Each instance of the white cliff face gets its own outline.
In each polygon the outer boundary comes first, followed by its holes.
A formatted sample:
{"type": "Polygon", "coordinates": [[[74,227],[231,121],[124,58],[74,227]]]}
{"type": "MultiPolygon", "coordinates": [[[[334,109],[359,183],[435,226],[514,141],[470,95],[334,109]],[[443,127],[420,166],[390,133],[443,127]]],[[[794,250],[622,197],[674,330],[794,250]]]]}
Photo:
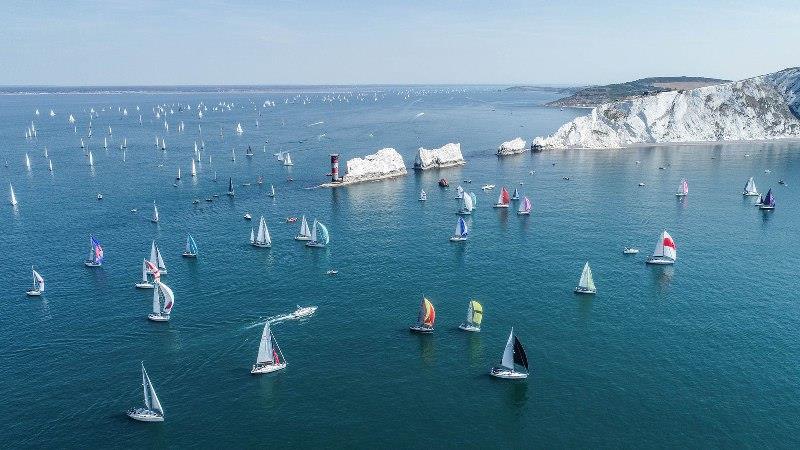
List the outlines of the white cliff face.
{"type": "Polygon", "coordinates": [[[414,164],[414,169],[421,170],[425,170],[433,168],[441,168],[462,165],[466,163],[463,157],[461,150],[460,143],[449,143],[439,148],[431,149],[419,148],[414,164]]]}
{"type": "Polygon", "coordinates": [[[496,154],[499,156],[503,156],[517,154],[522,153],[526,151],[526,141],[519,137],[518,137],[510,141],[503,142],[498,149],[496,154]]]}
{"type": "Polygon", "coordinates": [[[364,158],[354,158],[347,161],[346,166],[346,172],[340,183],[327,183],[321,186],[329,187],[333,186],[351,184],[360,182],[371,181],[400,176],[407,174],[406,167],[401,155],[394,148],[384,148],[374,154],[365,156],[364,158]]]}
{"type": "Polygon", "coordinates": [[[774,73],[734,82],[684,91],[675,91],[619,102],[601,105],[592,109],[588,115],[579,117],[561,126],[556,133],[548,137],[537,137],[532,144],[545,148],[617,148],[639,144],[671,143],[740,140],[763,140],[789,138],[800,138],[800,68],[791,68],[774,73]]]}

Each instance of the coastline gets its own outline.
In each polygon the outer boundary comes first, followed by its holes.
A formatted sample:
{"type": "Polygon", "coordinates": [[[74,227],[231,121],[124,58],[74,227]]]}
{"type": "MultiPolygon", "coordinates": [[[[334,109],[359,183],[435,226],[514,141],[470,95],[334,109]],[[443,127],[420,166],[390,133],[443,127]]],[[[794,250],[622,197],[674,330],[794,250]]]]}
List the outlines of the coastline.
{"type": "Polygon", "coordinates": [[[785,138],[762,139],[752,140],[732,140],[710,141],[688,141],[672,142],[650,143],[639,143],[623,146],[625,147],[541,147],[538,152],[565,150],[594,150],[598,151],[613,150],[623,150],[641,148],[661,147],[672,146],[693,146],[716,145],[754,143],[758,144],[780,142],[800,142],[800,137],[785,138]]]}
{"type": "Polygon", "coordinates": [[[392,173],[384,175],[363,179],[347,181],[335,182],[329,182],[321,184],[316,187],[320,188],[334,188],[348,186],[356,184],[380,181],[397,178],[407,175],[407,170],[403,170],[402,172],[392,173]]]}

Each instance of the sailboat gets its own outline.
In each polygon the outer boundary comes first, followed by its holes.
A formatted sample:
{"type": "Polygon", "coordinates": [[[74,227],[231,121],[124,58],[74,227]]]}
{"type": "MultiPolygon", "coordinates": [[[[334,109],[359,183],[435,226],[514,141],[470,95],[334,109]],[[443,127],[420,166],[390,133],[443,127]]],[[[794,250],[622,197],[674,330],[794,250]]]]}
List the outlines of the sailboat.
{"type": "Polygon", "coordinates": [[[473,201],[472,196],[465,192],[461,197],[461,206],[456,214],[463,215],[471,215],[473,208],[473,201]]]}
{"type": "Polygon", "coordinates": [[[31,168],[31,164],[29,156],[27,152],[25,154],[25,165],[27,170],[30,170],[31,168]]]}
{"type": "Polygon", "coordinates": [[[575,293],[582,294],[595,294],[597,291],[593,279],[591,269],[587,260],[584,266],[581,275],[578,286],[574,289],[575,293]]]}
{"type": "Polygon", "coordinates": [[[275,191],[274,185],[271,184],[271,190],[269,194],[268,195],[273,198],[274,198],[276,194],[275,191]]]}
{"type": "Polygon", "coordinates": [[[164,411],[142,362],[142,383],[144,395],[144,407],[134,408],[125,413],[132,419],[144,422],[164,422],[164,411]]]}
{"type": "Polygon", "coordinates": [[[243,129],[241,125],[241,123],[237,123],[236,132],[237,134],[241,134],[243,133],[243,129]]]}
{"type": "Polygon", "coordinates": [[[750,177],[746,183],[746,184],[743,191],[743,196],[759,196],[759,192],[758,191],[753,177],[750,177]]]}
{"type": "Polygon", "coordinates": [[[95,236],[90,236],[90,244],[91,248],[89,254],[87,258],[84,262],[85,266],[90,267],[100,267],[104,259],[104,254],[103,249],[99,242],[93,237],[95,236]]]}
{"type": "Polygon", "coordinates": [[[515,189],[511,198],[511,200],[518,200],[520,199],[520,195],[518,189],[519,188],[515,188],[515,189]]]}
{"type": "Polygon", "coordinates": [[[472,208],[473,210],[477,208],[477,198],[475,193],[474,192],[470,192],[470,194],[469,194],[472,200],[472,208]]]}
{"type": "Polygon", "coordinates": [[[233,187],[232,178],[233,177],[229,177],[229,185],[227,195],[232,197],[235,196],[235,192],[233,187]]]}
{"type": "Polygon", "coordinates": [[[449,237],[451,242],[457,242],[466,241],[468,237],[469,230],[463,218],[464,217],[459,217],[458,222],[457,222],[453,236],[449,237]]]}
{"type": "Polygon", "coordinates": [[[16,206],[18,203],[13,187],[14,186],[10,183],[9,182],[10,192],[10,203],[12,206],[16,206]]]}
{"type": "Polygon", "coordinates": [[[682,179],[680,183],[677,191],[675,195],[679,197],[683,197],[688,195],[689,190],[688,189],[688,184],[686,179],[682,179]]]}
{"type": "Polygon", "coordinates": [[[282,352],[270,329],[270,324],[267,320],[262,331],[256,363],[251,367],[251,374],[262,374],[274,372],[285,368],[287,364],[284,359],[282,352]]]}
{"type": "Polygon", "coordinates": [[[526,354],[522,345],[514,333],[513,327],[506,344],[500,366],[491,368],[490,374],[496,377],[506,379],[526,379],[528,376],[528,362],[526,354]],[[525,368],[524,372],[516,371],[516,366],[521,366],[525,368]]]}
{"type": "Polygon", "coordinates": [[[510,196],[508,190],[504,187],[503,187],[499,196],[497,202],[494,206],[494,208],[508,208],[510,201],[510,196]]]}
{"type": "Polygon", "coordinates": [[[48,169],[51,173],[53,170],[52,160],[48,159],[48,169]]]}
{"type": "Polygon", "coordinates": [[[265,219],[262,215],[259,222],[258,230],[256,234],[251,227],[251,239],[250,244],[256,247],[267,248],[271,247],[271,237],[265,219]]]}
{"type": "Polygon", "coordinates": [[[177,171],[176,180],[180,180],[181,178],[181,170],[179,166],[177,169],[177,171]]]}
{"type": "Polygon", "coordinates": [[[168,272],[161,254],[160,250],[154,241],[152,241],[149,261],[152,265],[150,268],[149,272],[154,274],[153,267],[157,268],[159,273],[162,275],[166,275],[168,272]]]}
{"type": "Polygon", "coordinates": [[[154,285],[148,281],[148,274],[153,273],[154,279],[158,279],[159,275],[157,267],[155,266],[146,259],[143,259],[142,268],[142,278],[141,282],[135,284],[135,287],[141,289],[153,289],[154,285]]]}
{"type": "Polygon", "coordinates": [[[482,305],[477,300],[471,300],[468,305],[466,321],[459,326],[460,329],[471,332],[479,332],[483,315],[482,305]]]}
{"type": "Polygon", "coordinates": [[[163,137],[161,140],[161,150],[166,150],[166,147],[165,140],[163,137]]]}
{"type": "Polygon", "coordinates": [[[235,149],[232,149],[231,160],[231,161],[235,162],[236,160],[235,153],[235,149]]]}
{"type": "Polygon", "coordinates": [[[153,205],[153,212],[151,218],[151,222],[154,223],[158,223],[159,221],[159,214],[157,206],[154,200],[153,205]]]}
{"type": "Polygon", "coordinates": [[[462,199],[464,194],[464,190],[461,185],[458,185],[456,189],[457,193],[456,194],[455,199],[462,199]]]}
{"type": "Polygon", "coordinates": [[[310,241],[305,244],[309,247],[323,248],[327,246],[330,240],[329,237],[329,233],[327,227],[321,222],[315,219],[312,227],[310,241]]]}
{"type": "Polygon", "coordinates": [[[517,212],[518,215],[530,215],[532,207],[532,205],[530,199],[526,196],[524,196],[522,201],[517,212]]]}
{"type": "Polygon", "coordinates": [[[80,148],[83,149],[85,148],[85,146],[84,142],[82,138],[80,138],[80,148]]]}
{"type": "Polygon", "coordinates": [[[157,322],[164,322],[169,321],[171,311],[174,306],[174,295],[172,290],[166,285],[162,283],[159,279],[155,279],[154,282],[155,283],[153,300],[153,312],[147,315],[149,320],[157,322]]]}
{"type": "Polygon", "coordinates": [[[774,210],[775,206],[775,199],[770,188],[767,193],[760,202],[759,209],[764,210],[774,210]]]}
{"type": "Polygon", "coordinates": [[[251,158],[254,154],[254,153],[250,145],[248,145],[245,155],[247,156],[245,157],[251,158]]]}
{"type": "Polygon", "coordinates": [[[94,162],[93,155],[91,151],[91,150],[88,152],[88,156],[89,166],[94,166],[94,162]]]}
{"type": "Polygon", "coordinates": [[[675,242],[665,229],[662,233],[651,257],[646,260],[647,264],[667,265],[674,264],[677,257],[675,242]]]}
{"type": "Polygon", "coordinates": [[[26,291],[26,295],[31,296],[40,296],[45,290],[45,283],[43,277],[37,272],[32,265],[32,274],[33,284],[32,289],[26,291]]]}
{"type": "Polygon", "coordinates": [[[289,152],[285,152],[283,156],[283,165],[286,166],[293,166],[293,163],[290,156],[289,152]]]}
{"type": "Polygon", "coordinates": [[[187,235],[185,250],[182,254],[183,257],[192,258],[196,258],[198,253],[198,249],[196,243],[194,239],[191,235],[187,235]]]}
{"type": "Polygon", "coordinates": [[[107,142],[107,138],[105,137],[104,136],[104,141],[103,148],[106,149],[108,148],[107,142]]]}
{"type": "Polygon", "coordinates": [[[308,241],[312,239],[311,232],[309,228],[308,223],[304,215],[303,214],[301,221],[301,225],[299,234],[295,238],[295,240],[302,241],[308,241]]]}
{"type": "Polygon", "coordinates": [[[192,159],[191,164],[191,171],[190,173],[191,177],[196,177],[196,166],[195,161],[196,160],[192,159]]]}
{"type": "Polygon", "coordinates": [[[122,146],[123,149],[126,149],[127,147],[127,138],[124,138],[122,146]]]}
{"type": "Polygon", "coordinates": [[[419,201],[426,201],[427,199],[427,194],[423,188],[420,192],[419,199],[419,201]]]}
{"type": "Polygon", "coordinates": [[[409,328],[411,332],[424,333],[431,333],[434,331],[435,313],[435,309],[431,302],[426,298],[424,296],[421,302],[418,315],[417,323],[409,328]]]}

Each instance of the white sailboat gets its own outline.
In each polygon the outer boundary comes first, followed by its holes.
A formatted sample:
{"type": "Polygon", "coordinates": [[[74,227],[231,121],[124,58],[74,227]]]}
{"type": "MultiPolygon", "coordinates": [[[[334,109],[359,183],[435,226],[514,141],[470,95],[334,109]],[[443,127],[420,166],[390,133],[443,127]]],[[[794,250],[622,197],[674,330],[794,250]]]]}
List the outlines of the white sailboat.
{"type": "Polygon", "coordinates": [[[574,289],[575,293],[582,294],[595,294],[597,291],[593,279],[591,269],[587,260],[584,266],[581,275],[578,286],[574,289]]]}
{"type": "Polygon", "coordinates": [[[427,194],[423,188],[420,192],[419,199],[419,201],[427,201],[427,194]]]}
{"type": "Polygon", "coordinates": [[[159,212],[156,204],[154,200],[153,205],[153,212],[151,218],[151,222],[154,223],[158,223],[160,219],[159,212]]]}
{"type": "Polygon", "coordinates": [[[192,258],[196,258],[198,253],[197,245],[194,239],[191,235],[188,235],[186,243],[185,250],[182,254],[183,257],[192,258]]]}
{"type": "Polygon", "coordinates": [[[530,215],[532,207],[532,205],[530,199],[526,196],[525,196],[520,204],[519,208],[517,212],[518,215],[530,215]]]}
{"type": "Polygon", "coordinates": [[[174,306],[174,295],[172,290],[158,279],[154,280],[153,312],[147,315],[149,320],[157,322],[164,322],[169,321],[171,312],[174,306]]]}
{"type": "Polygon", "coordinates": [[[460,329],[471,332],[479,332],[481,326],[483,313],[482,305],[477,301],[471,300],[468,305],[468,310],[467,312],[466,321],[459,326],[460,329]]]}
{"type": "MultiPolygon", "coordinates": [[[[156,276],[157,267],[151,265],[150,269],[148,266],[149,261],[147,259],[143,259],[142,268],[142,278],[141,282],[136,283],[134,287],[141,289],[153,289],[154,285],[149,282],[148,275],[151,271],[156,276]]],[[[154,275],[154,279],[159,277],[155,276],[154,275]]]]}
{"type": "Polygon", "coordinates": [[[236,149],[232,149],[231,157],[231,161],[235,162],[236,161],[235,150],[236,149]]]}
{"type": "Polygon", "coordinates": [[[236,133],[241,135],[243,133],[243,129],[241,123],[237,123],[236,129],[236,133]]]}
{"type": "Polygon", "coordinates": [[[26,291],[26,295],[31,296],[40,296],[45,290],[45,283],[43,277],[37,272],[32,265],[32,272],[33,284],[32,289],[26,291]]]}
{"type": "Polygon", "coordinates": [[[181,178],[181,170],[179,166],[177,169],[176,180],[180,180],[181,178]]]}
{"type": "Polygon", "coordinates": [[[80,148],[83,149],[85,148],[85,144],[82,138],[80,138],[80,148]]]}
{"type": "Polygon", "coordinates": [[[468,193],[462,193],[460,197],[461,201],[461,205],[456,214],[463,215],[471,215],[474,208],[473,197],[468,193]]]}
{"type": "Polygon", "coordinates": [[[151,274],[155,272],[153,268],[157,268],[160,275],[166,275],[168,272],[163,259],[159,248],[154,241],[152,241],[149,261],[152,266],[147,268],[151,274]]]}
{"type": "Polygon", "coordinates": [[[520,342],[516,337],[512,328],[506,344],[500,366],[491,368],[490,374],[496,377],[506,379],[526,379],[528,376],[528,362],[526,354],[520,342]],[[518,365],[525,368],[524,372],[515,370],[518,365]]]}
{"type": "Polygon", "coordinates": [[[164,413],[163,408],[157,396],[157,395],[142,362],[142,383],[144,395],[144,407],[134,408],[125,413],[132,419],[145,422],[164,422],[164,413]]]}
{"type": "Polygon", "coordinates": [[[14,191],[13,186],[10,182],[9,184],[10,192],[10,204],[13,206],[17,206],[18,204],[18,202],[14,191]]]}
{"type": "Polygon", "coordinates": [[[104,141],[103,148],[106,149],[108,148],[107,139],[108,138],[104,137],[104,141]]]}
{"type": "Polygon", "coordinates": [[[321,222],[315,219],[312,226],[311,231],[311,237],[310,241],[305,244],[309,247],[322,248],[327,246],[330,240],[328,231],[326,226],[321,222]]]}
{"type": "Polygon", "coordinates": [[[686,179],[682,179],[679,184],[679,186],[675,195],[679,197],[683,197],[687,196],[689,191],[688,187],[688,183],[686,179]]]}
{"type": "Polygon", "coordinates": [[[271,332],[269,321],[266,321],[262,333],[256,362],[251,369],[251,374],[264,374],[274,372],[285,368],[287,364],[284,359],[282,352],[277,342],[271,332]]]}
{"type": "Polygon", "coordinates": [[[89,166],[92,167],[94,166],[94,160],[93,155],[91,151],[91,149],[88,153],[88,158],[89,166]]]}
{"type": "Polygon", "coordinates": [[[299,234],[295,238],[295,240],[302,241],[308,241],[312,239],[311,232],[307,220],[303,214],[301,221],[301,225],[299,234]]]}
{"type": "Polygon", "coordinates": [[[25,154],[25,163],[26,169],[30,171],[31,169],[31,164],[29,156],[27,152],[25,154]]]}
{"type": "Polygon", "coordinates": [[[290,156],[289,152],[285,152],[283,156],[283,165],[286,166],[293,166],[293,163],[290,156]]]}
{"type": "Polygon", "coordinates": [[[191,164],[191,174],[190,172],[191,177],[196,177],[196,166],[195,161],[196,160],[192,159],[191,164]]]}
{"type": "Polygon", "coordinates": [[[271,189],[269,194],[268,195],[273,198],[274,198],[276,194],[275,191],[274,185],[271,184],[271,189]]]}
{"type": "Polygon", "coordinates": [[[743,191],[743,196],[759,196],[760,194],[758,191],[753,177],[750,177],[746,183],[746,184],[743,191]]]}
{"type": "Polygon", "coordinates": [[[462,199],[462,198],[464,194],[464,190],[461,185],[458,185],[456,190],[457,192],[455,198],[456,199],[462,199]]]}
{"type": "Polygon", "coordinates": [[[256,247],[267,248],[271,247],[271,238],[266,222],[265,218],[261,216],[257,233],[254,233],[251,227],[251,245],[256,247]]]}
{"type": "Polygon", "coordinates": [[[654,251],[651,257],[646,260],[646,264],[667,265],[674,264],[677,257],[675,242],[665,229],[661,234],[654,251]]]}
{"type": "Polygon", "coordinates": [[[48,159],[48,169],[51,173],[53,171],[53,167],[52,160],[48,159]]]}

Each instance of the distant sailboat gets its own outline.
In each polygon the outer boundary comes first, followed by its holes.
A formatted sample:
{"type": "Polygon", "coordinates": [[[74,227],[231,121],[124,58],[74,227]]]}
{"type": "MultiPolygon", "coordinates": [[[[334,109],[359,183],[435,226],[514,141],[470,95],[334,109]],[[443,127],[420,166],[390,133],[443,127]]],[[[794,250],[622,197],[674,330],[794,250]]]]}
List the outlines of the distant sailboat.
{"type": "Polygon", "coordinates": [[[532,205],[530,199],[526,196],[525,196],[522,201],[519,207],[518,211],[518,215],[530,215],[532,207],[532,205]]]}
{"type": "Polygon", "coordinates": [[[235,153],[235,149],[232,149],[231,157],[231,161],[235,162],[236,160],[235,153]]]}
{"type": "Polygon", "coordinates": [[[93,155],[91,151],[91,149],[88,153],[88,158],[89,166],[92,167],[94,166],[94,162],[93,155]]]}
{"type": "Polygon", "coordinates": [[[85,148],[85,146],[84,142],[82,138],[80,138],[80,148],[83,149],[85,148]]]}
{"type": "Polygon", "coordinates": [[[472,208],[474,211],[477,207],[477,198],[475,193],[474,192],[470,192],[470,194],[469,194],[472,200],[472,208]]]}
{"type": "Polygon", "coordinates": [[[18,204],[18,202],[14,191],[13,186],[10,182],[9,184],[10,192],[10,204],[13,206],[17,206],[18,204]]]}
{"type": "Polygon", "coordinates": [[[256,234],[251,227],[251,245],[256,247],[267,248],[271,247],[271,237],[265,219],[262,215],[259,222],[258,230],[256,234]]]}
{"type": "Polygon", "coordinates": [[[181,170],[179,166],[177,169],[177,171],[176,180],[180,180],[181,178],[181,170]]]}
{"type": "Polygon", "coordinates": [[[157,322],[164,322],[169,321],[171,312],[174,306],[174,295],[172,289],[157,279],[154,282],[153,310],[154,311],[148,315],[148,319],[157,322]]]}
{"type": "Polygon", "coordinates": [[[281,350],[270,329],[270,323],[267,319],[263,328],[256,362],[251,369],[251,374],[262,374],[274,372],[285,368],[287,364],[284,359],[281,350]]]}
{"type": "Polygon", "coordinates": [[[514,334],[513,327],[506,344],[500,366],[491,368],[490,374],[496,377],[506,379],[526,379],[528,376],[528,360],[522,344],[514,334]],[[525,368],[524,372],[517,371],[515,366],[520,366],[525,368]]]}
{"type": "Polygon", "coordinates": [[[462,199],[464,195],[464,189],[459,184],[456,189],[457,192],[456,193],[455,199],[462,199]]]}
{"type": "Polygon", "coordinates": [[[191,174],[190,172],[191,177],[196,177],[196,166],[195,161],[196,160],[192,159],[191,164],[191,174]]]}
{"type": "Polygon", "coordinates": [[[102,247],[99,242],[92,236],[90,236],[90,244],[91,248],[89,254],[87,258],[84,262],[85,266],[90,267],[99,267],[102,265],[104,258],[104,252],[102,247]]]}
{"type": "Polygon", "coordinates": [[[269,194],[268,195],[273,198],[274,198],[276,194],[275,191],[274,185],[271,184],[271,189],[269,194]]]}
{"type": "Polygon", "coordinates": [[[427,194],[423,188],[420,192],[419,199],[419,201],[427,201],[427,194]]]}
{"type": "Polygon", "coordinates": [[[301,225],[299,234],[295,238],[295,240],[302,241],[308,241],[312,239],[311,235],[311,231],[309,227],[308,222],[303,214],[301,221],[301,225]]]}
{"type": "Polygon", "coordinates": [[[677,257],[676,246],[671,236],[670,236],[665,229],[662,233],[651,257],[646,260],[647,264],[667,265],[674,264],[677,257]]]}
{"type": "Polygon", "coordinates": [[[156,204],[154,200],[153,205],[153,210],[151,218],[151,222],[154,223],[158,223],[160,219],[159,214],[159,212],[156,204]]]}
{"type": "Polygon", "coordinates": [[[146,422],[164,422],[164,411],[142,362],[142,383],[144,394],[144,407],[134,408],[125,413],[134,420],[146,422]]]}
{"type": "Polygon", "coordinates": [[[108,148],[107,139],[108,138],[104,137],[104,141],[103,148],[106,149],[108,148]]]}
{"type": "Polygon", "coordinates": [[[159,275],[157,267],[156,267],[146,259],[143,259],[142,268],[142,278],[141,282],[136,283],[134,287],[141,289],[153,289],[154,285],[149,282],[148,275],[152,273],[155,279],[157,279],[159,275]]]}
{"type": "Polygon", "coordinates": [[[31,164],[29,156],[27,152],[25,154],[25,163],[26,169],[30,171],[31,169],[31,164]]]}
{"type": "Polygon", "coordinates": [[[431,333],[434,331],[435,313],[435,309],[432,303],[427,298],[423,297],[419,309],[417,323],[409,328],[411,332],[424,333],[431,333]]]}
{"type": "Polygon", "coordinates": [[[243,129],[241,123],[237,123],[236,129],[236,133],[241,135],[243,133],[243,129]]]}
{"type": "Polygon", "coordinates": [[[293,166],[293,163],[290,156],[289,152],[285,152],[283,156],[283,165],[286,166],[293,166]]]}
{"type": "Polygon", "coordinates": [[[520,195],[518,189],[519,188],[515,188],[513,194],[511,198],[511,200],[518,200],[520,199],[520,195]]]}
{"type": "Polygon", "coordinates": [[[591,269],[588,262],[586,262],[583,268],[579,282],[578,286],[574,289],[575,293],[582,294],[594,294],[597,292],[593,279],[591,269]]]}
{"type": "Polygon", "coordinates": [[[457,212],[457,214],[462,215],[471,215],[472,211],[474,207],[473,200],[472,196],[467,193],[463,193],[461,197],[461,206],[457,212]]]}
{"type": "Polygon", "coordinates": [[[466,321],[459,326],[460,329],[471,332],[479,332],[480,330],[483,314],[482,305],[477,301],[471,300],[468,305],[466,321]]]}
{"type": "Polygon", "coordinates": [[[688,187],[688,183],[686,179],[682,179],[680,183],[677,191],[675,195],[679,197],[683,197],[688,195],[689,190],[688,187]]]}
{"type": "Polygon", "coordinates": [[[246,157],[251,158],[254,154],[254,153],[250,145],[248,145],[246,152],[246,157]]]}
{"type": "Polygon", "coordinates": [[[762,199],[759,206],[759,209],[764,210],[774,210],[776,202],[773,194],[770,187],[767,193],[762,199]]]}
{"type": "Polygon", "coordinates": [[[32,289],[26,291],[26,295],[31,296],[40,296],[45,290],[45,283],[43,277],[36,271],[34,267],[32,267],[32,272],[33,284],[32,289]]]}
{"type": "Polygon", "coordinates": [[[189,258],[196,258],[198,253],[198,249],[196,243],[194,239],[191,235],[187,235],[185,250],[182,255],[183,256],[189,258]]]}
{"type": "Polygon", "coordinates": [[[508,208],[510,201],[510,196],[508,190],[504,187],[503,187],[499,196],[497,202],[494,206],[494,208],[508,208]]]}
{"type": "Polygon", "coordinates": [[[758,191],[753,177],[750,177],[746,183],[746,184],[743,191],[743,196],[758,196],[760,195],[758,191]]]}
{"type": "Polygon", "coordinates": [[[153,268],[157,268],[159,273],[162,275],[166,275],[168,272],[166,267],[161,253],[159,248],[154,241],[152,241],[149,261],[152,266],[149,266],[149,271],[154,274],[153,268]]]}
{"type": "Polygon", "coordinates": [[[453,236],[449,237],[451,242],[459,242],[467,240],[469,231],[465,221],[464,221],[463,217],[459,217],[453,236]]]}
{"type": "Polygon", "coordinates": [[[326,226],[321,222],[315,219],[312,228],[311,233],[311,237],[310,241],[306,243],[306,246],[311,247],[323,248],[327,246],[330,240],[328,230],[326,226]]]}
{"type": "Polygon", "coordinates": [[[233,187],[232,178],[233,177],[229,177],[229,185],[227,195],[232,197],[235,196],[235,192],[233,187]]]}
{"type": "Polygon", "coordinates": [[[51,173],[53,171],[53,167],[52,160],[48,159],[48,169],[51,173]]]}

